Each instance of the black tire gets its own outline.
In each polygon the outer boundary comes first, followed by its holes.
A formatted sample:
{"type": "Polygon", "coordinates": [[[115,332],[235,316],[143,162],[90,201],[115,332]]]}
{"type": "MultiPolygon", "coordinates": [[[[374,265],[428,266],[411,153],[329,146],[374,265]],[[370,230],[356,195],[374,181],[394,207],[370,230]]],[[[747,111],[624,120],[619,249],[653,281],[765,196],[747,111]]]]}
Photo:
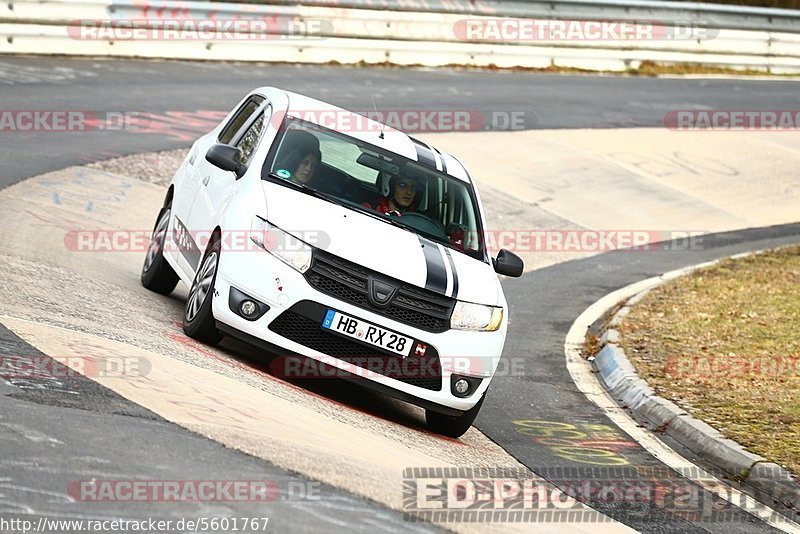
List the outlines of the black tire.
{"type": "Polygon", "coordinates": [[[217,345],[224,336],[217,328],[212,310],[214,286],[216,279],[219,257],[221,248],[219,240],[215,238],[209,247],[200,263],[195,275],[184,310],[183,329],[187,336],[210,345],[217,345]]]}
{"type": "Polygon", "coordinates": [[[459,438],[471,427],[479,412],[485,399],[485,394],[474,407],[458,416],[450,416],[426,409],[426,421],[428,429],[435,433],[454,438],[459,438]]]}
{"type": "Polygon", "coordinates": [[[171,204],[161,209],[155,223],[150,242],[142,268],[141,275],[141,284],[146,288],[157,293],[165,295],[173,292],[180,278],[163,256],[164,245],[167,238],[171,204]]]}

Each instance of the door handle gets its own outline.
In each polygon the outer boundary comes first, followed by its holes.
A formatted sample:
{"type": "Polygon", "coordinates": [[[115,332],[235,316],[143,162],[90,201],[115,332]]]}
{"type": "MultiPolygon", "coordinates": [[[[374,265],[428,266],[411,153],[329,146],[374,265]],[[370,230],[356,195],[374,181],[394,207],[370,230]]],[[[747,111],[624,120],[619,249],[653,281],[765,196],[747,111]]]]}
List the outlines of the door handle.
{"type": "Polygon", "coordinates": [[[210,175],[208,175],[203,178],[202,183],[205,186],[207,186],[210,180],[210,175]]]}

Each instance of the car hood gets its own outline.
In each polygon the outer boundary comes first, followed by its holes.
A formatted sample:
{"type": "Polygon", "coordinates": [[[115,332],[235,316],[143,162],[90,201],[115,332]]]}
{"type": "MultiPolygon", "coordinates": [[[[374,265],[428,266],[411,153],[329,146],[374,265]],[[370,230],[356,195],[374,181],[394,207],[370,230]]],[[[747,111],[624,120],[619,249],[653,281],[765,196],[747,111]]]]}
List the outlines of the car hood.
{"type": "Polygon", "coordinates": [[[413,233],[355,211],[268,181],[261,181],[266,203],[266,213],[261,214],[272,224],[332,254],[401,281],[465,301],[489,305],[499,305],[500,301],[497,276],[491,266],[452,249],[436,244],[413,233]]]}

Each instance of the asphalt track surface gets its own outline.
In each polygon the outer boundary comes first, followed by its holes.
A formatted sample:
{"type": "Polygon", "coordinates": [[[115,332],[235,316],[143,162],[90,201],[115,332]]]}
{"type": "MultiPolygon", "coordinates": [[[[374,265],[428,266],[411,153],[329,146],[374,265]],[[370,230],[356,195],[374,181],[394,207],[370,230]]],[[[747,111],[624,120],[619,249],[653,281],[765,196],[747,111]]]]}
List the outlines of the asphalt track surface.
{"type": "MultiPolygon", "coordinates": [[[[42,518],[57,520],[112,520],[146,521],[150,519],[177,522],[183,519],[197,519],[202,517],[269,518],[268,531],[286,531],[287,525],[302,525],[303,531],[324,533],[344,529],[360,532],[422,532],[420,525],[402,521],[402,514],[373,504],[324,484],[312,483],[239,452],[192,433],[165,420],[100,385],[82,378],[59,378],[55,387],[52,379],[27,380],[13,384],[0,379],[0,422],[3,457],[0,465],[0,518],[29,520],[35,524],[42,518]],[[81,503],[78,491],[68,493],[74,500],[67,499],[63,489],[78,481],[87,481],[96,478],[114,480],[195,480],[270,481],[280,493],[270,493],[270,502],[153,503],[149,502],[81,503]]],[[[0,325],[0,355],[43,355],[0,325]]],[[[69,529],[55,529],[51,532],[73,532],[69,529]]],[[[427,524],[425,532],[434,528],[427,524]]]]}
{"type": "MultiPolygon", "coordinates": [[[[278,85],[347,107],[363,109],[373,91],[381,109],[407,109],[409,100],[422,109],[467,109],[529,112],[529,128],[577,128],[662,125],[665,112],[677,109],[794,109],[800,100],[795,84],[787,82],[672,80],[507,73],[417,71],[155,62],[5,58],[0,61],[0,90],[4,109],[73,109],[100,111],[193,112],[200,110],[228,110],[243,94],[257,85],[278,85]]],[[[528,359],[524,376],[497,376],[475,426],[544,478],[564,479],[562,470],[586,465],[555,454],[552,447],[536,444],[529,433],[519,432],[534,420],[586,430],[590,428],[617,435],[626,459],[636,467],[664,467],[619,430],[575,388],[564,365],[563,340],[574,319],[595,300],[620,287],[671,270],[735,253],[800,241],[800,225],[790,225],[705,236],[702,251],[615,253],[555,265],[504,283],[513,319],[504,355],[528,359]]],[[[214,479],[224,472],[229,479],[272,478],[284,489],[298,478],[181,429],[89,380],[76,379],[61,391],[2,385],[3,471],[27,482],[24,486],[0,478],[0,513],[74,516],[69,503],[56,503],[43,489],[53,482],[103,477],[120,479],[137,477],[214,479]],[[47,438],[36,429],[48,429],[47,438]]],[[[0,154],[3,161],[0,188],[43,172],[124,154],[187,146],[185,138],[126,132],[34,133],[26,134],[1,132],[0,154]]],[[[267,512],[274,520],[309,530],[346,529],[374,530],[381,525],[394,532],[420,526],[402,521],[402,516],[330,487],[323,487],[321,501],[293,501],[288,493],[267,512]]],[[[773,529],[699,489],[706,508],[729,515],[724,522],[706,516],[695,519],[633,503],[592,503],[598,510],[638,530],[650,532],[765,532],[773,529]]],[[[34,351],[5,328],[0,328],[0,351],[6,356],[34,351]]],[[[151,511],[120,505],[119,509],[103,508],[103,515],[148,516],[151,511]]],[[[241,515],[257,515],[245,505],[218,504],[199,511],[211,516],[230,506],[241,515]]],[[[197,508],[165,510],[165,517],[201,516],[197,508]]]]}
{"type": "MultiPolygon", "coordinates": [[[[525,128],[604,128],[664,125],[664,115],[671,110],[738,109],[796,109],[800,104],[800,94],[794,81],[695,80],[437,70],[365,69],[338,67],[139,61],[4,57],[0,59],[0,92],[3,110],[87,110],[97,112],[195,112],[199,110],[229,111],[247,92],[258,86],[272,85],[312,96],[349,109],[371,110],[371,93],[380,110],[465,110],[482,112],[490,116],[494,112],[525,112],[525,128]]],[[[32,134],[0,132],[0,159],[3,163],[0,187],[23,178],[77,164],[145,151],[188,146],[196,131],[183,138],[127,132],[91,132],[32,134]]]]}

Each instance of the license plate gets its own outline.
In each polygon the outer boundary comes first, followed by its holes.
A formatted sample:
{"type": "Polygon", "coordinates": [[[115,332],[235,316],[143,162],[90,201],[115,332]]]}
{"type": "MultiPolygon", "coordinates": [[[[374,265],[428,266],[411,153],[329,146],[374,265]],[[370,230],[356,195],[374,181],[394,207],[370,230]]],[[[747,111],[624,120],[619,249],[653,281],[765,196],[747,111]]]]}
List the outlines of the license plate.
{"type": "Polygon", "coordinates": [[[354,318],[336,311],[329,309],[322,323],[322,327],[359,340],[405,357],[410,353],[414,342],[413,338],[401,335],[359,319],[354,318]]]}

